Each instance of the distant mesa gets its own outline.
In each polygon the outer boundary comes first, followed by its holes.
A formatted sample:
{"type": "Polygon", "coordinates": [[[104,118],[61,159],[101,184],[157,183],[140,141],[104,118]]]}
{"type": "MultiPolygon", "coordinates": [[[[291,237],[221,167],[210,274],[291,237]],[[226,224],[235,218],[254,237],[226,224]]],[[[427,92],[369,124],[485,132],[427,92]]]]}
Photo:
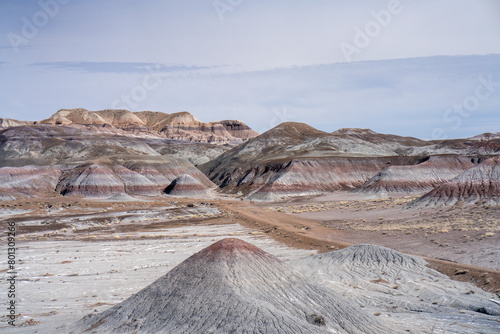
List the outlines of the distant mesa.
{"type": "Polygon", "coordinates": [[[465,171],[456,177],[440,185],[425,195],[409,204],[410,207],[441,206],[447,206],[461,203],[468,204],[475,204],[479,203],[488,204],[500,204],[500,157],[493,157],[485,160],[473,167],[465,171]]]}
{"type": "Polygon", "coordinates": [[[227,120],[205,123],[198,120],[188,112],[181,112],[170,114],[159,112],[150,111],[132,112],[127,110],[115,109],[111,109],[96,111],[91,111],[81,108],[75,109],[61,109],[49,118],[40,122],[43,124],[60,125],[72,126],[70,125],[88,125],[108,127],[112,127],[131,132],[148,132],[152,134],[160,135],[166,138],[184,140],[196,142],[216,142],[221,143],[237,141],[243,141],[258,135],[258,133],[253,130],[242,122],[235,120],[227,120]]]}
{"type": "Polygon", "coordinates": [[[369,129],[351,128],[342,128],[332,133],[332,135],[347,138],[356,138],[373,143],[379,144],[388,143],[398,143],[402,144],[406,146],[424,146],[428,144],[426,141],[412,137],[405,137],[389,134],[381,134],[369,129]]]}
{"type": "Polygon", "coordinates": [[[386,327],[377,318],[350,304],[344,297],[332,290],[325,288],[299,273],[273,256],[246,242],[238,239],[223,239],[195,254],[150,285],[122,302],[101,313],[90,314],[79,321],[73,327],[74,333],[88,332],[97,333],[184,333],[277,333],[283,334],[342,333],[391,333],[399,330],[386,327]]]}
{"type": "Polygon", "coordinates": [[[471,138],[471,139],[478,140],[485,140],[500,139],[500,132],[491,133],[487,132],[489,133],[485,133],[472,137],[471,138]]]}

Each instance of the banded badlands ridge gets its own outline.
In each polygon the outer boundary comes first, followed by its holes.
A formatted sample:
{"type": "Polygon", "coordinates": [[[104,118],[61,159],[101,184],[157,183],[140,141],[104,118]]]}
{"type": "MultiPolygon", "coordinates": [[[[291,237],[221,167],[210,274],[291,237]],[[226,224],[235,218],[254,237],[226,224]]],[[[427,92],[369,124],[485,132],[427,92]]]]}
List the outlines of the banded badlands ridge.
{"type": "MultiPolygon", "coordinates": [[[[28,196],[56,194],[66,196],[109,197],[131,195],[159,195],[176,179],[185,173],[209,190],[218,187],[220,192],[255,200],[271,201],[296,196],[316,195],[341,190],[355,191],[382,196],[393,193],[425,194],[458,176],[489,158],[500,154],[500,137],[494,134],[485,134],[466,139],[425,141],[414,138],[380,134],[366,129],[341,129],[329,134],[301,123],[283,123],[260,135],[239,120],[202,123],[187,112],[168,114],[162,112],[115,110],[89,111],[85,109],[62,109],[46,120],[31,122],[2,119],[1,124],[4,129],[0,133],[0,167],[0,178],[2,182],[0,193],[1,198],[14,198],[20,195],[28,196]]],[[[453,204],[455,195],[457,200],[469,203],[477,199],[495,197],[498,191],[493,185],[481,197],[469,186],[456,185],[461,192],[451,192],[452,199],[421,201],[421,205],[453,204]]],[[[498,183],[498,174],[488,172],[482,182],[489,182],[498,183]]],[[[434,191],[431,196],[446,197],[449,191],[434,191]]],[[[465,177],[456,179],[456,183],[467,182],[465,177]]],[[[498,164],[498,160],[492,160],[487,164],[498,164]]]]}
{"type": "Polygon", "coordinates": [[[424,193],[459,175],[487,158],[500,154],[500,140],[494,136],[465,139],[438,141],[425,141],[414,138],[378,134],[370,130],[354,129],[342,129],[328,134],[301,123],[284,123],[226,152],[199,167],[205,174],[225,192],[240,194],[250,199],[259,200],[277,200],[292,196],[303,196],[343,190],[356,191],[381,195],[389,193],[424,193]]]}

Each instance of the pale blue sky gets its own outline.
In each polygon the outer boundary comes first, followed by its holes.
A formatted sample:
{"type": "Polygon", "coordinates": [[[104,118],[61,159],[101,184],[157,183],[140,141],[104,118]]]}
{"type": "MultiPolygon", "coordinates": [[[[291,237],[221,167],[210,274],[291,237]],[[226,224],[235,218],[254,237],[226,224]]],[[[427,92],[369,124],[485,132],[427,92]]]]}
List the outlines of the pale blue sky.
{"type": "Polygon", "coordinates": [[[160,0],[147,1],[131,0],[44,0],[38,1],[0,0],[0,116],[28,120],[45,119],[59,109],[80,107],[95,110],[117,107],[133,110],[189,111],[201,120],[240,119],[261,132],[285,120],[305,122],[325,131],[333,131],[342,127],[367,127],[376,131],[425,138],[461,137],[500,130],[500,1],[492,0],[351,1],[303,0],[160,0]]]}

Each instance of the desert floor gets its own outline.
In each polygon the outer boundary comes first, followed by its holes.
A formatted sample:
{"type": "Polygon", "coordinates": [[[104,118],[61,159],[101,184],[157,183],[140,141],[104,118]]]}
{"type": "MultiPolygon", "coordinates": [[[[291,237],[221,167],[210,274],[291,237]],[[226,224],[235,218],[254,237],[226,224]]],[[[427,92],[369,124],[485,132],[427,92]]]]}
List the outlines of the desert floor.
{"type": "MultiPolygon", "coordinates": [[[[237,237],[250,242],[285,261],[361,243],[379,244],[403,252],[425,257],[431,267],[457,280],[468,281],[488,291],[500,293],[500,208],[484,205],[464,207],[417,210],[404,208],[411,198],[397,196],[386,199],[369,198],[358,194],[339,193],[322,196],[296,199],[277,203],[263,203],[243,201],[229,197],[215,199],[157,198],[143,198],[139,201],[115,202],[56,197],[39,201],[31,200],[0,203],[1,225],[16,222],[17,269],[18,275],[16,290],[19,299],[17,310],[21,315],[14,330],[6,325],[5,311],[1,317],[0,330],[15,333],[46,333],[62,323],[70,323],[91,312],[104,310],[142,289],[194,253],[216,241],[226,237],[237,237]]],[[[2,241],[1,260],[2,278],[7,276],[7,245],[2,241]]],[[[7,288],[3,278],[0,299],[7,300],[7,288]]]]}

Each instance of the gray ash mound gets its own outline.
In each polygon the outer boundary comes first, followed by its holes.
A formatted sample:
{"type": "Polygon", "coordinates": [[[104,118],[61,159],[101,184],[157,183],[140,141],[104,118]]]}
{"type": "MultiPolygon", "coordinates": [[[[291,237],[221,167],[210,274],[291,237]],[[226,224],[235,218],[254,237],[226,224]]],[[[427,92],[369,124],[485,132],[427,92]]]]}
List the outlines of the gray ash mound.
{"type": "Polygon", "coordinates": [[[192,176],[187,174],[183,174],[172,181],[172,183],[165,189],[165,193],[170,195],[177,196],[183,196],[192,197],[203,196],[207,195],[210,189],[192,176]]]}
{"type": "Polygon", "coordinates": [[[500,157],[496,157],[485,160],[476,166],[469,169],[460,175],[437,187],[433,190],[409,204],[409,207],[443,206],[452,205],[459,203],[474,204],[483,201],[490,204],[500,204],[500,157]]]}
{"type": "Polygon", "coordinates": [[[88,332],[93,333],[271,333],[288,334],[309,333],[396,333],[398,329],[385,327],[378,319],[352,306],[345,298],[305,277],[273,256],[250,244],[238,239],[224,239],[206,248],[187,259],[158,280],[126,300],[101,313],[88,315],[75,324],[74,333],[88,332]]]}
{"type": "Polygon", "coordinates": [[[294,268],[349,297],[352,302],[374,312],[389,312],[396,323],[405,324],[422,322],[419,333],[432,333],[434,328],[441,325],[451,332],[468,333],[494,333],[499,324],[495,321],[500,313],[500,306],[491,300],[495,296],[468,283],[457,282],[428,267],[426,261],[421,258],[401,253],[385,247],[372,245],[357,245],[336,251],[312,256],[292,262],[294,268]],[[470,324],[471,319],[476,319],[477,325],[470,324]]]}

